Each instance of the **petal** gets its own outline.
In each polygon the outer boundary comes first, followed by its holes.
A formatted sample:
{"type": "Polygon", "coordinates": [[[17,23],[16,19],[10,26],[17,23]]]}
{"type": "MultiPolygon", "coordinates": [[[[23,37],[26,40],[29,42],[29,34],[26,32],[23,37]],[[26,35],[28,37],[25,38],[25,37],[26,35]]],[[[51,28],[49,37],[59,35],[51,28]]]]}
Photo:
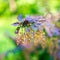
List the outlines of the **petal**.
{"type": "Polygon", "coordinates": [[[39,30],[43,30],[43,27],[41,23],[36,23],[34,24],[37,28],[38,27],[39,30]]]}
{"type": "Polygon", "coordinates": [[[54,24],[50,23],[52,22],[47,21],[45,22],[46,26],[50,27],[54,27],[54,24]]]}
{"type": "Polygon", "coordinates": [[[58,28],[54,28],[52,31],[53,34],[55,35],[59,35],[60,33],[59,34],[59,29],[58,28]]]}
{"type": "Polygon", "coordinates": [[[22,15],[18,15],[17,19],[19,20],[17,21],[22,21],[22,15]]]}
{"type": "Polygon", "coordinates": [[[39,28],[33,25],[29,27],[33,28],[32,29],[32,30],[37,31],[38,29],[39,28]]]}
{"type": "Polygon", "coordinates": [[[25,19],[29,21],[30,22],[32,22],[32,18],[28,15],[27,14],[25,19]]]}
{"type": "Polygon", "coordinates": [[[35,26],[39,27],[41,24],[42,23],[34,23],[35,26]]]}
{"type": "Polygon", "coordinates": [[[46,20],[38,20],[38,22],[42,23],[46,22],[46,20]]]}
{"type": "Polygon", "coordinates": [[[43,30],[43,26],[41,24],[39,27],[39,30],[43,30]]]}
{"type": "Polygon", "coordinates": [[[52,33],[49,28],[45,26],[45,29],[49,37],[52,37],[52,33]]]}
{"type": "Polygon", "coordinates": [[[33,19],[37,20],[41,19],[42,21],[43,17],[41,16],[32,16],[33,19]]]}
{"type": "Polygon", "coordinates": [[[47,21],[45,20],[40,20],[36,19],[38,20],[34,19],[33,18],[34,23],[43,23],[47,21]]]}
{"type": "Polygon", "coordinates": [[[13,26],[17,26],[21,23],[17,22],[12,24],[13,26]]]}
{"type": "Polygon", "coordinates": [[[37,22],[44,22],[46,20],[41,16],[33,16],[35,17],[31,17],[35,20],[35,22],[39,21],[37,22]]]}

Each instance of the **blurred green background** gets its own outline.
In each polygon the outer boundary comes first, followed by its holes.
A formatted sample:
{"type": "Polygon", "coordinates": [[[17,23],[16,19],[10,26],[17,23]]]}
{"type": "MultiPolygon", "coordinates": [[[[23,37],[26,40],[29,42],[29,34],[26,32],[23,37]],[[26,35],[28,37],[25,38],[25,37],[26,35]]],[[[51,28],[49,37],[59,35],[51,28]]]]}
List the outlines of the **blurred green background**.
{"type": "MultiPolygon", "coordinates": [[[[58,12],[60,12],[60,0],[0,0],[0,54],[1,54],[7,51],[15,48],[16,46],[16,45],[12,40],[7,37],[8,33],[9,34],[14,37],[15,36],[14,32],[16,28],[16,27],[11,26],[12,23],[16,21],[17,21],[17,16],[20,14],[25,15],[23,16],[28,15],[40,15],[45,16],[46,14],[52,12],[50,13],[54,14],[58,12]]],[[[8,58],[9,56],[8,60],[15,60],[15,57],[17,57],[13,54],[9,54],[8,58]]],[[[32,59],[30,60],[35,60],[36,59],[37,60],[37,58],[35,57],[32,59]]],[[[20,54],[19,53],[15,54],[20,56],[20,54]]],[[[22,59],[17,59],[20,60],[22,59]]],[[[3,58],[2,60],[4,60],[3,58]]],[[[24,60],[23,58],[22,60],[24,60]]]]}

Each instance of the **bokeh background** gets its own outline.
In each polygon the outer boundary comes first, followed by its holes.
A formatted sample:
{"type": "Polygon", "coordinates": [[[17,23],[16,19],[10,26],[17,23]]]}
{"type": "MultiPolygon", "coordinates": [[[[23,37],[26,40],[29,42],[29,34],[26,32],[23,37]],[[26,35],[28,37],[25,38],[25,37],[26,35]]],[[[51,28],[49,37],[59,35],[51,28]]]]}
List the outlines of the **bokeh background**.
{"type": "MultiPolygon", "coordinates": [[[[55,20],[51,19],[52,21],[56,21],[54,22],[56,23],[59,27],[60,23],[58,23],[56,22],[59,18],[60,14],[59,16],[60,10],[60,0],[0,0],[0,60],[26,60],[24,59],[26,54],[28,53],[24,52],[24,54],[21,49],[20,51],[17,47],[18,51],[13,49],[17,48],[16,47],[16,44],[14,40],[15,35],[14,30],[15,32],[16,27],[14,27],[11,25],[12,23],[17,21],[17,16],[20,14],[24,15],[22,16],[29,15],[37,15],[46,16],[47,14],[47,18],[50,13],[52,17],[53,15],[54,19],[55,20]]],[[[52,58],[49,53],[45,52],[48,50],[42,50],[42,49],[38,47],[37,51],[36,49],[32,51],[30,55],[30,60],[53,60],[53,56],[52,58]],[[41,58],[38,58],[39,57],[41,58]]],[[[29,60],[29,59],[25,59],[28,60],[29,60]]]]}

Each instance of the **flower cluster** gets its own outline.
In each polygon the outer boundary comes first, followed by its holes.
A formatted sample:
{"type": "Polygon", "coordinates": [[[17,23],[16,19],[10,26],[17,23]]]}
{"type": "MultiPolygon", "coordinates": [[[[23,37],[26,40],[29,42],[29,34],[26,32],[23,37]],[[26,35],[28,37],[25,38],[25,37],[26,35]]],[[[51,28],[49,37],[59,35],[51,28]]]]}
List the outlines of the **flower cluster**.
{"type": "Polygon", "coordinates": [[[21,28],[21,27],[25,29],[26,33],[27,32],[31,31],[29,30],[30,28],[34,31],[36,31],[43,28],[41,27],[42,23],[44,23],[46,20],[41,16],[30,16],[28,15],[24,18],[22,18],[22,15],[20,15],[17,17],[18,21],[18,22],[12,24],[12,25],[17,26],[18,26],[16,30],[16,33],[18,33],[20,28],[21,28]]]}
{"type": "Polygon", "coordinates": [[[20,15],[17,17],[18,21],[19,22],[13,23],[14,26],[18,26],[16,30],[17,35],[16,38],[17,45],[21,44],[26,47],[38,46],[36,45],[41,44],[41,46],[45,47],[43,46],[46,46],[42,43],[44,42],[45,44],[45,36],[42,30],[43,28],[43,26],[46,21],[42,16],[32,16],[26,15],[26,17],[24,18],[22,18],[22,15],[20,15]],[[21,34],[21,29],[24,29],[24,33],[21,34]]]}
{"type": "Polygon", "coordinates": [[[55,25],[50,22],[46,19],[44,17],[41,16],[29,16],[29,15],[26,15],[25,18],[22,18],[22,15],[20,15],[17,18],[18,19],[18,22],[11,24],[15,26],[17,26],[16,31],[15,33],[17,33],[17,36],[16,36],[16,42],[17,42],[17,45],[22,44],[23,46],[25,46],[25,47],[29,47],[29,46],[37,45],[37,44],[41,44],[44,47],[45,45],[48,45],[46,44],[46,38],[47,36],[45,36],[45,32],[47,33],[48,36],[52,38],[54,34],[55,35],[58,36],[60,33],[59,33],[59,30],[55,27],[55,25]],[[21,34],[21,28],[23,33],[21,34]],[[45,29],[45,32],[43,31],[45,29]],[[23,31],[24,31],[24,32],[23,31]]]}

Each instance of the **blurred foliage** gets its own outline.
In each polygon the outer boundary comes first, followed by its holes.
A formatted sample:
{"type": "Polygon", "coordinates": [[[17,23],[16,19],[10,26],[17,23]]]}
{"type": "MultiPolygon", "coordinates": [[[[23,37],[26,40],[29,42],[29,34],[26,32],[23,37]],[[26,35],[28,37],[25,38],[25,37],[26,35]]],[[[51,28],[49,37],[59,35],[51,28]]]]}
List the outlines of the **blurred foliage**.
{"type": "MultiPolygon", "coordinates": [[[[30,1],[26,0],[25,1],[23,0],[13,0],[10,2],[16,2],[14,4],[10,3],[9,4],[9,0],[0,0],[0,15],[4,16],[2,15],[6,16],[5,15],[7,16],[8,14],[9,16],[12,15],[18,14],[16,15],[21,14],[25,15],[28,14],[39,14],[39,15],[47,13],[45,12],[50,12],[54,13],[58,11],[60,11],[60,4],[59,6],[60,0],[48,0],[50,1],[46,0],[47,1],[43,0],[28,0],[30,1]],[[10,5],[14,6],[15,5],[16,5],[15,9],[16,8],[15,12],[13,9],[13,13],[11,10],[10,12],[10,5]]],[[[12,7],[11,6],[11,8],[12,8],[12,7]]]]}

